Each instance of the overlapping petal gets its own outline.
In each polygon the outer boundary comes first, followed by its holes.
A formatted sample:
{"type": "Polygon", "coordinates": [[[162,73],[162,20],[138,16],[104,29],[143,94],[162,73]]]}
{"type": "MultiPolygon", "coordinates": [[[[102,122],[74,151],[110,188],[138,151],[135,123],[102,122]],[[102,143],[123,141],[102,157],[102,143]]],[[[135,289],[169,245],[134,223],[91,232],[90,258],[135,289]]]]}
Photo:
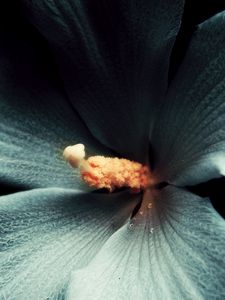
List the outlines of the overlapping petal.
{"type": "Polygon", "coordinates": [[[102,299],[110,300],[115,299],[121,300],[126,299],[152,300],[159,299],[223,299],[225,295],[225,289],[224,285],[225,279],[224,259],[225,253],[225,222],[215,211],[209,201],[183,190],[171,187],[167,187],[157,195],[147,195],[139,212],[130,224],[125,225],[112,235],[92,262],[86,267],[75,272],[71,281],[67,300],[93,299],[97,300],[102,299]]]}
{"type": "Polygon", "coordinates": [[[29,19],[47,39],[55,54],[60,68],[60,73],[64,80],[64,84],[71,103],[80,114],[91,131],[101,142],[122,155],[140,161],[146,160],[148,146],[149,126],[149,120],[152,122],[159,103],[166,90],[169,60],[172,46],[179,28],[183,7],[183,1],[178,0],[174,1],[155,0],[151,1],[78,1],[69,0],[59,1],[29,1],[23,0],[25,11],[29,19]]]}
{"type": "Polygon", "coordinates": [[[157,176],[162,180],[169,181],[181,185],[196,184],[225,174],[225,61],[225,33],[224,29],[225,25],[225,12],[222,12],[201,24],[192,39],[183,62],[177,75],[172,85],[169,90],[166,102],[157,120],[153,134],[151,138],[155,153],[155,164],[157,176]]]}
{"type": "Polygon", "coordinates": [[[20,300],[41,299],[63,299],[71,271],[84,266],[90,261],[110,235],[118,229],[129,216],[136,202],[136,197],[130,197],[126,192],[108,195],[98,194],[88,194],[68,189],[51,188],[47,189],[39,189],[26,192],[21,192],[13,195],[0,197],[0,263],[1,267],[0,274],[0,299],[20,300]]]}
{"type": "Polygon", "coordinates": [[[34,186],[43,187],[53,186],[64,187],[71,187],[80,185],[79,175],[72,172],[66,165],[62,158],[62,153],[65,146],[79,142],[83,143],[88,147],[88,152],[97,154],[107,152],[92,136],[81,119],[68,102],[62,88],[61,83],[56,74],[51,62],[51,58],[48,54],[48,49],[45,44],[35,31],[27,28],[27,23],[23,26],[19,24],[11,30],[4,28],[5,32],[0,33],[1,46],[0,55],[0,182],[6,182],[20,184],[26,187],[34,186]]]}

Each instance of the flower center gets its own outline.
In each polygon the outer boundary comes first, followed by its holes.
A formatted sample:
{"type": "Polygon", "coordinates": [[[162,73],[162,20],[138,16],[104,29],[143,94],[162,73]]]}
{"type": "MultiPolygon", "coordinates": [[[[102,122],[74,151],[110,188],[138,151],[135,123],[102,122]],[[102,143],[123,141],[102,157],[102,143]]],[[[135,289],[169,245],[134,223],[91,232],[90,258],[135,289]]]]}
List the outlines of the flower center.
{"type": "Polygon", "coordinates": [[[83,144],[78,144],[66,147],[63,153],[64,158],[70,163],[72,167],[80,169],[81,176],[85,183],[91,187],[99,189],[101,188],[105,188],[112,192],[116,188],[128,187],[133,193],[137,193],[142,190],[146,190],[149,186],[153,185],[153,179],[151,175],[150,171],[148,167],[140,163],[121,158],[113,157],[115,158],[100,156],[92,156],[85,160],[85,148],[83,144]]]}

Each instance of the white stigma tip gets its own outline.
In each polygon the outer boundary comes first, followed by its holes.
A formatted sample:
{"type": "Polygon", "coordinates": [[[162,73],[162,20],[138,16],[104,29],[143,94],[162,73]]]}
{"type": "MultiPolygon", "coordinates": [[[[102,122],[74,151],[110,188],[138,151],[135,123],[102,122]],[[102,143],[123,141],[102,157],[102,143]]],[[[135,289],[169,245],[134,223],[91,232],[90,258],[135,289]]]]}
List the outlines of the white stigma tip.
{"type": "Polygon", "coordinates": [[[83,144],[77,144],[75,145],[66,147],[63,153],[64,158],[74,167],[79,167],[79,165],[84,158],[85,156],[85,148],[83,144]]]}

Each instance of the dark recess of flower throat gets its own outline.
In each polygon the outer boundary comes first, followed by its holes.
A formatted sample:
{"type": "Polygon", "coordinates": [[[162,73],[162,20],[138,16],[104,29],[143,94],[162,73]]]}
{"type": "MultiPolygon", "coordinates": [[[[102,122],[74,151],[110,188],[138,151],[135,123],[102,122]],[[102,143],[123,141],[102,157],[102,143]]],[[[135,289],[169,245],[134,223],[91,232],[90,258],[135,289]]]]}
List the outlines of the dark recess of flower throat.
{"type": "MultiPolygon", "coordinates": [[[[181,27],[172,52],[169,74],[169,83],[172,81],[183,58],[191,37],[196,28],[197,25],[215,14],[225,9],[225,0],[189,0],[185,2],[185,7],[181,27]]],[[[225,192],[225,179],[223,176],[222,178],[210,180],[210,181],[193,186],[185,187],[191,192],[203,197],[209,197],[216,210],[225,218],[225,209],[222,204],[224,202],[225,192]]],[[[13,10],[10,1],[0,1],[0,24],[1,22],[0,30],[5,30],[6,27],[9,30],[14,30],[14,24],[21,28],[25,28],[30,31],[33,35],[40,39],[36,30],[31,25],[27,26],[26,22],[23,18],[20,7],[20,1],[13,3],[13,10]]],[[[4,195],[13,193],[27,189],[25,185],[18,184],[0,179],[0,195],[4,195]]],[[[160,189],[166,186],[168,183],[162,183],[157,187],[160,189]]],[[[133,212],[134,216],[139,208],[141,203],[140,202],[133,212]]],[[[100,193],[106,191],[94,191],[100,193]]],[[[50,57],[48,57],[48,62],[49,64],[50,57]]]]}

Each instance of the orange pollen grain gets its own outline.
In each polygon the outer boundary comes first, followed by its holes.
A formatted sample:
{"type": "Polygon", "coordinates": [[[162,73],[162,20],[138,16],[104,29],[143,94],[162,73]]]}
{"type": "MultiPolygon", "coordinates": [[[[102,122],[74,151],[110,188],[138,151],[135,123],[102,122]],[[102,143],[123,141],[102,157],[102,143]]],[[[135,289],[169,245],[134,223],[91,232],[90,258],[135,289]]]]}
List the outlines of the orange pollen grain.
{"type": "MultiPolygon", "coordinates": [[[[152,184],[152,180],[149,168],[137,162],[131,161],[127,159],[122,159],[115,157],[114,158],[101,156],[90,156],[87,160],[83,159],[80,160],[79,169],[80,167],[81,176],[85,183],[91,187],[99,189],[101,188],[105,188],[112,192],[116,188],[128,187],[133,193],[138,192],[145,189],[152,184]]],[[[70,155],[72,162],[75,158],[70,155]]],[[[72,156],[76,156],[75,150],[72,156]]],[[[71,161],[68,159],[69,163],[71,161]]]]}

